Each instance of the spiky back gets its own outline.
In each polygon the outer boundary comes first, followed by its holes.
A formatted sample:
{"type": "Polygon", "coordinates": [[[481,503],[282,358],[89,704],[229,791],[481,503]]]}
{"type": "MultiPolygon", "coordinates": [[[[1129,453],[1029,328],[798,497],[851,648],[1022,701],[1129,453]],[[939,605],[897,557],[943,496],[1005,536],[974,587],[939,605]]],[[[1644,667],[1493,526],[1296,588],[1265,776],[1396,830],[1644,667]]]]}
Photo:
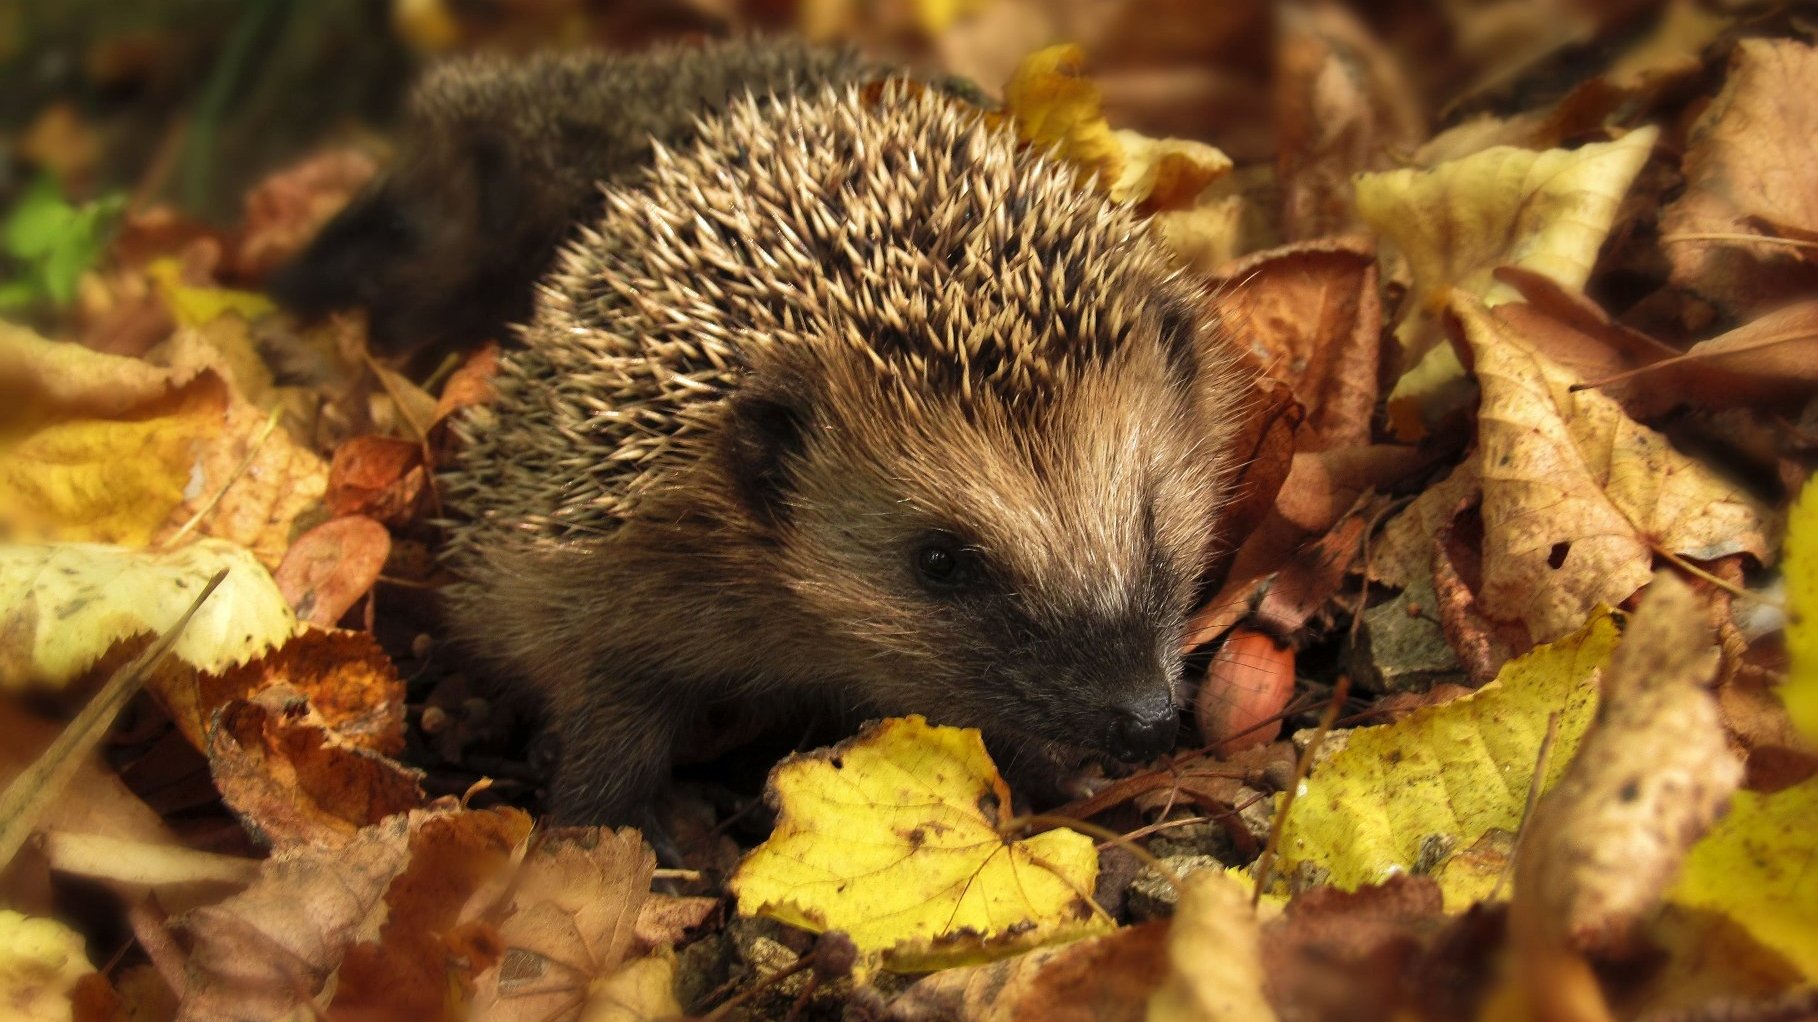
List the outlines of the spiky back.
{"type": "Polygon", "coordinates": [[[1072,168],[1021,147],[1008,130],[985,125],[976,109],[931,91],[896,83],[880,92],[850,88],[761,106],[741,102],[703,128],[698,143],[682,153],[658,152],[652,168],[636,185],[609,191],[602,221],[567,249],[543,292],[525,349],[505,356],[497,379],[498,401],[465,423],[466,452],[445,493],[470,522],[454,536],[456,550],[497,529],[557,541],[602,536],[638,512],[643,496],[710,451],[727,397],[750,369],[786,356],[798,364],[859,359],[875,373],[880,395],[911,408],[935,394],[993,398],[1014,407],[1042,405],[1088,367],[1113,355],[1152,308],[1142,299],[1168,287],[1171,269],[1138,220],[1078,186],[1072,168]]]}

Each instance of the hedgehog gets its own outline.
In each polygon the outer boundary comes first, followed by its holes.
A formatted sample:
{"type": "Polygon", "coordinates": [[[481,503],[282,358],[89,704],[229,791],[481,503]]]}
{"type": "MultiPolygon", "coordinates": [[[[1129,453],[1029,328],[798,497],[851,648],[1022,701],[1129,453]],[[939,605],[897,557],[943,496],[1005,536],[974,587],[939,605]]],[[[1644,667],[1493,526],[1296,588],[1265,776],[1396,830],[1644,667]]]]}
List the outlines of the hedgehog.
{"type": "Polygon", "coordinates": [[[493,399],[458,422],[459,455],[440,480],[451,518],[445,560],[463,580],[447,590],[451,629],[493,673],[531,681],[545,697],[562,748],[547,807],[559,823],[638,822],[665,779],[678,743],[705,711],[822,699],[872,715],[920,714],[1019,748],[1081,750],[1141,762],[1173,748],[1184,621],[1212,551],[1234,469],[1234,429],[1251,389],[1198,284],[1178,271],[1144,220],[1080,184],[1071,165],[1021,144],[1008,127],[940,91],[897,80],[735,100],[679,147],[655,146],[647,170],[605,190],[602,214],[562,249],[517,347],[500,356],[493,399]]]}
{"type": "Polygon", "coordinates": [[[425,350],[432,355],[512,336],[505,327],[529,317],[535,286],[574,225],[598,216],[601,186],[626,180],[647,165],[654,145],[681,146],[693,139],[701,117],[718,113],[736,96],[762,96],[855,81],[883,73],[851,50],[815,47],[791,40],[756,38],[662,47],[629,57],[588,50],[536,54],[528,60],[485,55],[448,61],[430,70],[408,101],[397,162],[334,218],[267,286],[280,303],[306,320],[355,306],[367,310],[369,344],[385,356],[425,350]]]}

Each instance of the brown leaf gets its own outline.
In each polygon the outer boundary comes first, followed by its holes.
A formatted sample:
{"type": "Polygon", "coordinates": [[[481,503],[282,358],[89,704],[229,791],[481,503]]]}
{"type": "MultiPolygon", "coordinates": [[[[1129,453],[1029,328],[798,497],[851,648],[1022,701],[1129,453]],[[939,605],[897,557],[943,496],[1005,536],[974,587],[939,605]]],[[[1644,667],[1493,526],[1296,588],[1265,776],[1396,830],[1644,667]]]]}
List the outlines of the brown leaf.
{"type": "Polygon", "coordinates": [[[1247,344],[1266,372],[1288,385],[1296,398],[1309,410],[1306,430],[1296,444],[1301,451],[1368,443],[1378,389],[1382,314],[1378,294],[1375,252],[1366,241],[1342,240],[1301,243],[1256,254],[1224,269],[1215,305],[1227,331],[1247,344]]]}
{"type": "Polygon", "coordinates": [[[391,543],[390,534],[382,524],[360,514],[328,520],[297,538],[274,573],[274,580],[301,620],[320,628],[331,628],[371,589],[388,559],[391,543]]]}
{"type": "Polygon", "coordinates": [[[1167,946],[1168,974],[1161,987],[1149,998],[1148,1022],[1272,1022],[1277,1016],[1264,992],[1266,978],[1259,945],[1257,910],[1250,903],[1248,887],[1220,870],[1201,870],[1182,882],[1179,905],[1169,927],[1167,946]]]}
{"type": "Polygon", "coordinates": [[[1289,901],[1283,915],[1264,926],[1262,944],[1269,996],[1283,1016],[1298,1019],[1386,1020],[1397,1017],[1396,1007],[1405,995],[1402,983],[1422,947],[1445,923],[1440,890],[1430,877],[1404,875],[1351,893],[1330,887],[1315,888],[1289,901]]]}
{"type": "Polygon", "coordinates": [[[1281,185],[1283,235],[1291,242],[1354,231],[1362,227],[1353,202],[1352,177],[1357,173],[1391,168],[1394,153],[1412,151],[1425,137],[1425,114],[1398,62],[1352,13],[1335,5],[1285,5],[1281,7],[1274,100],[1278,134],[1276,168],[1281,185]]]}
{"type": "Polygon", "coordinates": [[[330,467],[326,503],[333,515],[366,515],[388,525],[403,525],[413,520],[427,489],[427,473],[424,463],[422,445],[393,437],[361,436],[349,440],[336,447],[330,467]]]}
{"type": "Polygon", "coordinates": [[[1656,576],[1604,673],[1603,698],[1596,720],[1560,781],[1539,801],[1518,848],[1511,924],[1525,976],[1544,1013],[1552,995],[1589,997],[1578,985],[1573,955],[1619,955],[1631,949],[1639,927],[1652,914],[1686,851],[1720,814],[1743,775],[1741,764],[1727,748],[1716,705],[1707,687],[1715,675],[1718,657],[1705,608],[1692,590],[1668,571],[1656,576]]]}
{"type": "Polygon", "coordinates": [[[1795,248],[1764,240],[1773,236],[1758,225],[1763,221],[1807,232],[1818,230],[1818,192],[1810,187],[1809,170],[1818,154],[1818,108],[1805,99],[1818,89],[1818,49],[1793,40],[1744,39],[1735,48],[1724,87],[1694,127],[1684,165],[1685,193],[1661,215],[1662,241],[1672,265],[1672,280],[1742,317],[1787,299],[1809,295],[1818,285],[1818,268],[1801,260],[1795,248]]]}
{"type": "Polygon", "coordinates": [[[635,830],[577,829],[550,830],[527,856],[513,876],[507,904],[470,904],[464,919],[497,919],[497,939],[503,951],[496,963],[476,975],[473,1002],[474,1018],[529,1021],[558,1018],[565,1007],[578,1006],[586,997],[589,984],[615,973],[638,948],[637,930],[656,859],[635,830]]]}
{"type": "Polygon", "coordinates": [[[275,845],[340,843],[351,839],[357,831],[388,816],[422,806],[421,773],[344,740],[327,728],[295,691],[281,686],[264,689],[254,701],[234,700],[219,709],[209,730],[207,750],[212,774],[225,802],[253,829],[275,845]]]}
{"type": "Polygon", "coordinates": [[[1660,435],[1628,419],[1614,401],[1593,392],[1570,392],[1577,380],[1494,319],[1476,301],[1460,296],[1453,304],[1475,359],[1475,373],[1482,391],[1479,432],[1484,534],[1482,604],[1486,614],[1526,624],[1532,642],[1549,642],[1576,629],[1597,604],[1619,605],[1647,581],[1656,548],[1703,561],[1741,552],[1769,562],[1771,515],[1751,497],[1675,450],[1660,435]]]}

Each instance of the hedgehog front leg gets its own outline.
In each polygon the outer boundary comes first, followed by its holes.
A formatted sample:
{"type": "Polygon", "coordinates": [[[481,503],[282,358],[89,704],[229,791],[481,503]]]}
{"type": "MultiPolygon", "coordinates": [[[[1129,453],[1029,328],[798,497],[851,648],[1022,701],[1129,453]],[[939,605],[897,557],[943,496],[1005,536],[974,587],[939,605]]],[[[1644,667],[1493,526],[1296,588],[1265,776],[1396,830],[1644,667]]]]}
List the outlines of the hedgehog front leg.
{"type": "Polygon", "coordinates": [[[580,700],[560,700],[572,704],[556,707],[559,718],[555,723],[561,745],[560,758],[549,794],[549,816],[555,825],[646,825],[652,799],[668,776],[675,742],[691,708],[673,691],[659,685],[630,685],[595,677],[580,700]]]}

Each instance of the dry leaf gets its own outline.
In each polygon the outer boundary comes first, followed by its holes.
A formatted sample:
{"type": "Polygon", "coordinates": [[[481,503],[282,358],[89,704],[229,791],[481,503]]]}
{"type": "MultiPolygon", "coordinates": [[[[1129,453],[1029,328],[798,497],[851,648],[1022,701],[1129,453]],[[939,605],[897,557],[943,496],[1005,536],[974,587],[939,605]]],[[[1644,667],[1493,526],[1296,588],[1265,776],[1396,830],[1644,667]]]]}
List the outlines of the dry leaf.
{"type": "Polygon", "coordinates": [[[1004,961],[938,971],[920,980],[889,1003],[892,1022],[944,1022],[958,1017],[973,1022],[1017,1022],[1024,1019],[1040,1019],[1046,1022],[1138,1022],[1143,1019],[1145,1002],[1166,976],[1167,925],[1151,921],[1055,948],[1040,948],[1004,961]]]}
{"type": "Polygon", "coordinates": [[[1354,239],[1305,243],[1258,253],[1224,269],[1214,305],[1225,329],[1246,344],[1267,373],[1286,384],[1310,413],[1296,448],[1302,451],[1368,443],[1379,389],[1381,317],[1374,252],[1368,244],[1354,239]]]}
{"type": "MultiPolygon", "coordinates": [[[[334,515],[366,515],[390,525],[402,525],[412,520],[429,485],[422,444],[389,437],[364,436],[351,439],[336,448],[330,468],[326,504],[334,515]]],[[[443,400],[449,400],[449,390],[444,389],[443,400]]]]}
{"type": "Polygon", "coordinates": [[[262,839],[278,847],[301,844],[331,845],[348,841],[359,829],[422,805],[421,773],[340,738],[313,713],[300,693],[283,686],[263,688],[252,700],[232,700],[218,710],[208,729],[206,749],[214,781],[227,805],[262,839]]]}
{"type": "Polygon", "coordinates": [[[301,535],[290,547],[274,574],[275,581],[302,621],[319,628],[332,628],[373,587],[386,563],[391,547],[391,535],[381,523],[360,514],[332,519],[301,535]]]}
{"type": "Polygon", "coordinates": [[[1590,391],[1570,392],[1576,380],[1488,315],[1482,305],[1462,296],[1454,305],[1475,360],[1474,370],[1483,394],[1479,416],[1484,531],[1483,576],[1479,591],[1485,611],[1498,619],[1525,623],[1533,641],[1549,641],[1577,627],[1597,604],[1620,605],[1650,577],[1656,548],[1704,562],[1743,552],[1766,564],[1773,516],[1753,499],[1694,460],[1676,452],[1662,436],[1629,420],[1614,401],[1590,391]]]}
{"type": "Polygon", "coordinates": [[[1147,1022],[1271,1022],[1277,1016],[1264,994],[1264,980],[1256,914],[1247,887],[1221,870],[1200,870],[1185,879],[1167,940],[1168,977],[1149,999],[1147,1022]]]}
{"type": "Polygon", "coordinates": [[[1818,194],[1809,186],[1809,170],[1818,154],[1818,107],[1804,100],[1818,87],[1818,49],[1793,40],[1745,39],[1737,44],[1723,89],[1695,125],[1684,163],[1685,193],[1661,215],[1662,244],[1672,263],[1673,281],[1742,316],[1783,300],[1808,295],[1818,286],[1818,269],[1801,259],[1796,248],[1761,239],[1772,237],[1758,225],[1763,221],[1805,231],[1818,230],[1818,194]]]}

